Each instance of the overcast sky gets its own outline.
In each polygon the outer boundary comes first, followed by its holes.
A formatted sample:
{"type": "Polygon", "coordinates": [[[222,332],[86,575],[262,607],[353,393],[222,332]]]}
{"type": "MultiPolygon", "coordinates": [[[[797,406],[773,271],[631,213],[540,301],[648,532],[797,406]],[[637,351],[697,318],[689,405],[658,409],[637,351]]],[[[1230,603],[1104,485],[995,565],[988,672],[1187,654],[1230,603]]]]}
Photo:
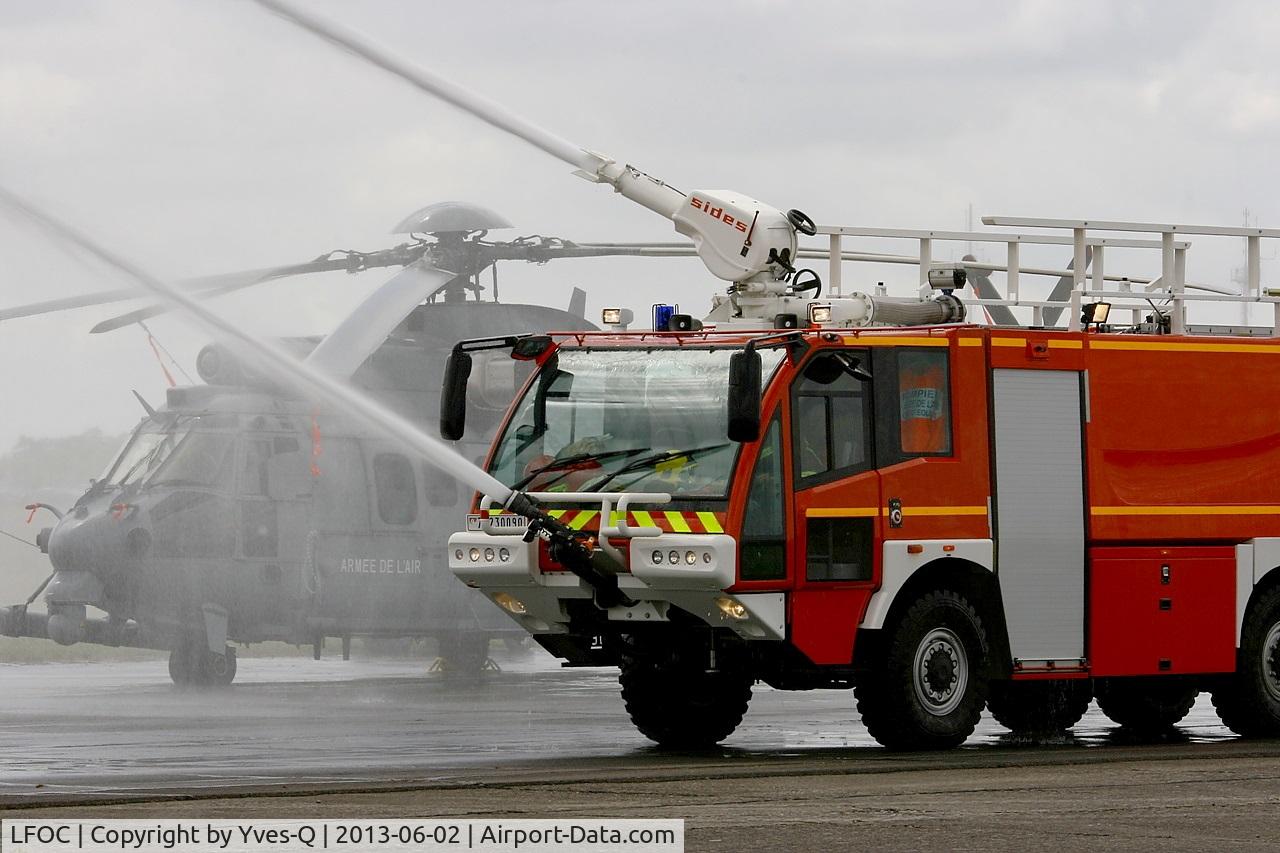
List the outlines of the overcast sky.
{"type": "MultiPolygon", "coordinates": [[[[783,209],[798,206],[822,224],[962,229],[971,203],[976,213],[1240,224],[1245,207],[1265,226],[1279,227],[1280,8],[1271,2],[695,3],[334,1],[310,4],[412,59],[513,108],[570,140],[636,165],[682,189],[732,187],[783,209]]],[[[178,277],[301,261],[336,248],[377,249],[394,244],[389,228],[422,204],[461,198],[494,207],[518,226],[509,235],[540,233],[580,240],[671,240],[671,224],[571,175],[563,164],[292,28],[248,1],[6,0],[0,8],[0,183],[38,201],[161,276],[178,277]]],[[[129,388],[160,402],[165,382],[140,329],[90,337],[88,327],[115,312],[108,307],[0,323],[0,451],[21,435],[126,429],[141,414],[129,388]]],[[[574,285],[588,289],[590,317],[606,304],[630,305],[642,316],[652,301],[675,298],[698,314],[717,285],[694,260],[598,260],[502,268],[503,296],[564,306],[574,285]]],[[[268,285],[216,304],[245,324],[272,334],[322,333],[383,278],[377,272],[268,285]]],[[[27,226],[0,215],[0,307],[118,285],[110,275],[67,254],[27,226]]],[[[1242,247],[1205,241],[1192,250],[1192,277],[1228,283],[1242,247]]],[[[187,369],[206,336],[173,317],[150,327],[187,369]]],[[[892,274],[849,267],[845,282],[866,287],[892,274]]],[[[1275,263],[1267,260],[1263,284],[1274,279],[1275,263]]]]}

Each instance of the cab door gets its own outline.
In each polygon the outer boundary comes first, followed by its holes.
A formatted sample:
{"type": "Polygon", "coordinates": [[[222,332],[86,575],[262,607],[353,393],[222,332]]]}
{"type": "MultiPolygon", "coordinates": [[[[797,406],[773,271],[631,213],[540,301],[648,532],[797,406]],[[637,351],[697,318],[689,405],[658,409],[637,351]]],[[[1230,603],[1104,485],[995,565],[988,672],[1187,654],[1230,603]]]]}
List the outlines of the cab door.
{"type": "Polygon", "coordinates": [[[872,416],[873,390],[866,349],[823,349],[814,354],[796,374],[789,399],[791,460],[795,492],[791,564],[796,567],[795,590],[791,598],[791,641],[816,664],[851,665],[855,634],[873,590],[878,549],[881,498],[879,478],[874,466],[872,416]]]}

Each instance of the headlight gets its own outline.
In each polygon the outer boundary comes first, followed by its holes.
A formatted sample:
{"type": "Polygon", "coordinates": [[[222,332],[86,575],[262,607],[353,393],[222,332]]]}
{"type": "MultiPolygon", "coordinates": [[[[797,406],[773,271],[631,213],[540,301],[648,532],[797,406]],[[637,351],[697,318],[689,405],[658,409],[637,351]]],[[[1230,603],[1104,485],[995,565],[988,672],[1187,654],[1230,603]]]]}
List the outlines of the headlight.
{"type": "Polygon", "coordinates": [[[492,547],[488,547],[484,549],[483,555],[486,562],[493,562],[495,558],[495,551],[492,547]]]}
{"type": "Polygon", "coordinates": [[[697,553],[691,550],[685,552],[684,558],[686,564],[691,566],[696,564],[697,560],[697,553]]]}
{"type": "Polygon", "coordinates": [[[737,620],[748,620],[749,614],[744,605],[739,602],[727,597],[720,597],[716,603],[720,610],[728,617],[737,620]]]}
{"type": "Polygon", "coordinates": [[[668,553],[668,560],[670,564],[675,565],[679,563],[680,559],[680,555],[678,551],[673,550],[668,553]]]}
{"type": "Polygon", "coordinates": [[[511,551],[507,548],[504,547],[499,550],[499,560],[502,562],[509,562],[511,558],[511,551]]]}
{"type": "Polygon", "coordinates": [[[455,550],[454,556],[456,560],[460,562],[465,559],[465,555],[463,549],[459,548],[455,550]]]}
{"type": "Polygon", "coordinates": [[[500,592],[493,596],[493,601],[504,610],[514,615],[525,615],[527,612],[527,607],[521,601],[506,593],[500,592]]]}
{"type": "Polygon", "coordinates": [[[471,547],[468,555],[471,562],[478,562],[481,556],[481,552],[479,548],[475,547],[471,547]]]}
{"type": "Polygon", "coordinates": [[[704,551],[702,555],[702,559],[705,564],[710,564],[712,561],[712,555],[710,551],[704,551]]]}

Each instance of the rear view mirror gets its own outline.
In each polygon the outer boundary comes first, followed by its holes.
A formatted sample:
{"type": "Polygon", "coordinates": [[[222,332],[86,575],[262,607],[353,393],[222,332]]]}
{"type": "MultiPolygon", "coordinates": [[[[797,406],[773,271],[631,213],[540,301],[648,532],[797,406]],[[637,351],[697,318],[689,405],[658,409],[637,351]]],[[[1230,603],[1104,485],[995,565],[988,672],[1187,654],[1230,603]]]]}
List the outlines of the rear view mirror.
{"type": "Polygon", "coordinates": [[[463,437],[465,430],[467,386],[472,367],[472,358],[470,354],[456,347],[450,354],[445,367],[440,407],[440,430],[442,438],[452,441],[457,441],[463,437]]]}
{"type": "Polygon", "coordinates": [[[727,435],[730,440],[738,442],[757,441],[760,433],[762,369],[760,355],[753,349],[748,349],[731,355],[729,366],[728,413],[727,435]]]}

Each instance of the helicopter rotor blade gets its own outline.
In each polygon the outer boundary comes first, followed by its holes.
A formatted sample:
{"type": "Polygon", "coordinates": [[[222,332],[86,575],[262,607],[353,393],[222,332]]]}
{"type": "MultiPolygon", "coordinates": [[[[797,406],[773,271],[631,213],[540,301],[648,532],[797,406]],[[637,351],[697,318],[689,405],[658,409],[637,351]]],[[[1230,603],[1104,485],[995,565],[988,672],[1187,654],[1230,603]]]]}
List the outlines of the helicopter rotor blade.
{"type": "Polygon", "coordinates": [[[396,414],[339,379],[291,356],[280,347],[254,336],[176,288],[158,279],[103,247],[78,230],[34,206],[0,185],[0,204],[37,225],[63,243],[72,244],[89,253],[105,264],[130,276],[141,286],[169,302],[240,352],[253,358],[254,362],[300,392],[323,401],[392,441],[399,443],[461,482],[504,503],[514,496],[513,490],[401,416],[396,414]]]}
{"type": "MultiPolygon", "coordinates": [[[[15,306],[11,308],[0,309],[0,321],[27,317],[142,298],[149,294],[145,289],[121,288],[15,306]]],[[[268,276],[272,269],[259,270],[184,279],[175,282],[174,286],[186,291],[195,292],[213,289],[233,278],[241,278],[245,276],[268,276]]]]}
{"type": "Polygon", "coordinates": [[[412,309],[433,293],[456,278],[456,274],[427,265],[424,259],[404,268],[371,294],[329,334],[319,344],[305,359],[306,363],[331,376],[345,379],[353,374],[377,349],[412,309]]]}
{"type": "MultiPolygon", "coordinates": [[[[345,258],[322,257],[313,261],[249,271],[216,275],[194,280],[209,284],[194,294],[200,298],[219,296],[279,278],[313,273],[349,269],[349,261],[345,258]]],[[[90,334],[99,334],[116,330],[167,312],[169,308],[162,304],[153,304],[101,321],[90,329],[90,334]]]]}

